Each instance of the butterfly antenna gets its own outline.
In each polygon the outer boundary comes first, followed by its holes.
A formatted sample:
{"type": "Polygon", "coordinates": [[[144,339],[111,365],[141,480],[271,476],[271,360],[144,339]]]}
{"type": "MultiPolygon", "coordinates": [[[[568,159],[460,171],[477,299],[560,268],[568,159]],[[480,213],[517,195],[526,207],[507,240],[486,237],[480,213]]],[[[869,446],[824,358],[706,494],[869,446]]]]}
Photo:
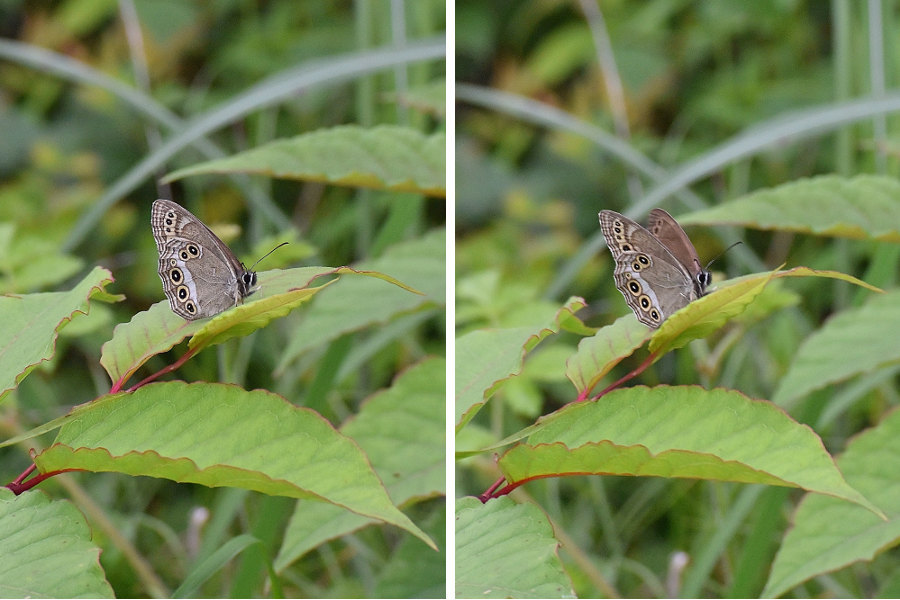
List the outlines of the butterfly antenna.
{"type": "Polygon", "coordinates": [[[739,240],[732,244],[715,257],[707,264],[706,269],[708,271],[711,265],[728,251],[737,245],[743,242],[739,240]]]}
{"type": "Polygon", "coordinates": [[[288,242],[283,242],[278,245],[261,257],[250,267],[249,271],[252,271],[259,262],[271,254],[276,250],[281,247],[288,244],[288,242]]]}

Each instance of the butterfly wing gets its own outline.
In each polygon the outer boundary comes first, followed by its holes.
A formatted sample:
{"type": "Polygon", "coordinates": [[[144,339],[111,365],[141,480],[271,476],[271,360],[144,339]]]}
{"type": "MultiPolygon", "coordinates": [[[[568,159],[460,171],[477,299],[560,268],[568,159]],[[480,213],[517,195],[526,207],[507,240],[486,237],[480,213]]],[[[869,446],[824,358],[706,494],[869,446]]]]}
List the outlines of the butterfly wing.
{"type": "Polygon", "coordinates": [[[664,245],[675,258],[691,275],[692,281],[696,282],[696,290],[699,296],[703,296],[705,287],[709,284],[711,274],[703,268],[694,246],[683,229],[668,212],[662,209],[657,208],[650,211],[647,230],[664,245]]]}
{"type": "Polygon", "coordinates": [[[600,213],[601,230],[615,261],[614,279],[616,286],[625,298],[626,302],[641,322],[653,328],[657,327],[670,315],[698,297],[693,277],[668,249],[647,230],[635,222],[614,211],[605,210],[600,213]]]}
{"type": "Polygon", "coordinates": [[[226,245],[194,215],[176,203],[162,199],[154,201],[151,213],[151,227],[158,251],[159,259],[158,271],[171,308],[178,315],[189,320],[210,317],[241,302],[249,292],[243,284],[246,272],[241,264],[226,245]]]}

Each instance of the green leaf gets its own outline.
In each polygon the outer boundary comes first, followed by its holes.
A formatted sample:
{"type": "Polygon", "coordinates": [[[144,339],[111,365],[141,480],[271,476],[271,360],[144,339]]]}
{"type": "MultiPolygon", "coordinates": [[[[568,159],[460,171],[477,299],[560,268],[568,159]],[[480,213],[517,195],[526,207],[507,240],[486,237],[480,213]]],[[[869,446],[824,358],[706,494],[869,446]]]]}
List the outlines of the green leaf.
{"type": "Polygon", "coordinates": [[[900,476],[896,467],[900,459],[900,411],[895,409],[878,425],[853,438],[837,461],[848,482],[879,506],[883,507],[890,519],[886,522],[859,506],[834,498],[812,494],[805,496],[797,507],[792,519],[793,526],[786,535],[773,563],[762,597],[780,596],[790,589],[817,575],[835,570],[862,560],[870,560],[900,542],[900,476]]]}
{"type": "Polygon", "coordinates": [[[484,504],[473,497],[457,499],[456,510],[456,554],[455,586],[457,598],[575,598],[574,592],[556,553],[558,543],[548,520],[538,507],[531,504],[517,504],[508,497],[494,499],[484,504]]]}
{"type": "Polygon", "coordinates": [[[386,125],[366,128],[351,124],[312,132],[287,139],[278,140],[229,157],[210,161],[176,171],[165,178],[165,183],[191,175],[218,173],[254,173],[273,177],[424,194],[441,197],[445,196],[445,134],[437,133],[429,136],[409,127],[386,125]]]}
{"type": "Polygon", "coordinates": [[[258,278],[261,289],[243,304],[208,319],[187,321],[172,312],[167,301],[162,301],[135,315],[129,323],[115,327],[112,339],[103,345],[100,360],[113,382],[121,385],[152,356],[168,350],[190,335],[189,348],[195,352],[214,344],[218,344],[234,337],[245,336],[290,312],[333,283],[335,279],[315,287],[309,287],[317,278],[327,275],[354,274],[384,280],[406,290],[400,293],[417,297],[408,286],[382,273],[355,270],[348,267],[333,268],[325,267],[307,267],[301,268],[260,272],[258,278]]]}
{"type": "Polygon", "coordinates": [[[326,269],[308,279],[304,276],[298,277],[297,271],[307,271],[307,275],[311,272],[307,269],[294,269],[270,271],[257,281],[268,288],[267,292],[252,302],[247,302],[207,321],[191,338],[188,348],[198,351],[208,346],[221,343],[235,337],[245,336],[263,327],[276,318],[282,317],[336,280],[331,280],[316,288],[308,287],[314,280],[323,275],[359,275],[383,281],[402,289],[404,294],[422,296],[421,292],[386,274],[370,270],[359,270],[348,267],[340,267],[332,269],[326,269]]]}
{"type": "Polygon", "coordinates": [[[391,321],[397,316],[445,304],[446,261],[445,234],[444,229],[436,229],[416,239],[394,245],[378,258],[360,263],[356,268],[390,274],[420,290],[425,296],[413,295],[391,286],[386,286],[380,282],[361,278],[348,278],[319,295],[304,313],[303,320],[293,333],[292,340],[283,352],[276,371],[281,372],[301,354],[348,333],[391,321]]]}
{"type": "Polygon", "coordinates": [[[654,331],[650,339],[649,350],[659,357],[669,351],[685,346],[695,339],[703,338],[720,328],[732,318],[744,311],[751,302],[757,297],[772,278],[775,272],[767,272],[752,275],[718,285],[716,290],[692,302],[665,320],[659,328],[654,331]]]}
{"type": "Polygon", "coordinates": [[[849,500],[879,513],[869,501],[845,482],[819,438],[809,427],[797,423],[770,402],[749,399],[741,393],[719,389],[709,391],[698,387],[637,387],[612,391],[598,400],[570,404],[502,442],[497,447],[527,436],[527,442],[513,447],[497,463],[509,483],[518,483],[541,477],[583,474],[606,474],[692,478],[796,487],[849,500]]]}
{"type": "Polygon", "coordinates": [[[0,548],[0,598],[113,598],[114,594],[99,563],[100,549],[91,542],[91,533],[85,518],[75,506],[66,501],[50,501],[43,492],[31,491],[15,496],[8,490],[0,488],[0,539],[4,540],[0,548]]]}
{"type": "Polygon", "coordinates": [[[798,232],[802,233],[859,239],[872,239],[896,242],[900,241],[900,183],[893,177],[865,175],[848,178],[835,175],[826,175],[792,182],[771,189],[760,191],[710,209],[689,214],[679,218],[680,224],[729,224],[761,229],[798,232]]]}
{"type": "Polygon", "coordinates": [[[109,271],[97,266],[71,290],[66,292],[52,292],[0,297],[0,321],[3,325],[0,329],[0,400],[40,363],[49,360],[54,355],[55,343],[61,328],[71,321],[76,312],[87,314],[91,300],[110,301],[121,299],[106,292],[104,288],[114,280],[109,271]]]}
{"type": "Polygon", "coordinates": [[[781,380],[773,396],[773,402],[787,408],[792,407],[798,399],[813,391],[862,373],[868,373],[900,362],[900,349],[894,333],[900,329],[900,292],[896,291],[874,297],[862,307],[846,310],[830,318],[821,328],[810,335],[799,348],[787,373],[781,380]]]}
{"type": "Polygon", "coordinates": [[[12,445],[38,436],[58,428],[75,414],[84,409],[86,405],[82,405],[74,408],[71,412],[67,414],[47,422],[43,423],[32,429],[7,439],[0,443],[0,448],[12,445]]]}
{"type": "Polygon", "coordinates": [[[0,255],[3,259],[3,263],[0,267],[0,293],[29,291],[58,284],[75,275],[83,266],[84,260],[61,252],[57,244],[38,235],[30,234],[15,235],[15,226],[10,223],[0,223],[0,255]]]}
{"type": "Polygon", "coordinates": [[[107,395],[85,406],[63,425],[53,445],[34,458],[41,473],[76,469],[97,472],[116,472],[197,483],[211,487],[227,486],[298,498],[312,498],[336,504],[354,512],[402,527],[430,544],[430,540],[392,504],[382,484],[355,443],[333,429],[326,420],[311,410],[298,408],[278,396],[262,390],[246,391],[231,385],[171,382],[146,385],[129,394],[107,395]]]}
{"type": "Polygon", "coordinates": [[[207,341],[211,338],[208,328],[213,320],[218,322],[212,328],[217,333],[238,327],[245,334],[253,330],[255,324],[261,327],[320,291],[321,287],[305,288],[317,278],[333,270],[326,267],[307,267],[295,269],[260,272],[258,278],[261,289],[240,306],[228,310],[210,319],[187,321],[171,311],[167,300],[156,303],[147,310],[137,313],[128,324],[119,324],[114,330],[112,338],[102,346],[100,361],[114,382],[124,382],[152,356],[167,351],[189,336],[196,336],[207,341]],[[278,297],[292,290],[288,302],[279,302],[278,297]],[[261,301],[265,302],[260,309],[247,307],[261,301]],[[252,319],[244,328],[245,318],[252,319]],[[275,304],[271,299],[276,296],[275,304]],[[273,285],[277,279],[278,285],[273,285]]]}
{"type": "Polygon", "coordinates": [[[495,391],[501,382],[521,371],[525,355],[546,337],[559,332],[561,322],[586,305],[581,298],[570,298],[557,312],[551,323],[545,325],[502,329],[487,329],[474,331],[457,338],[456,343],[455,386],[456,391],[455,408],[456,430],[460,430],[481,408],[495,391]]]}
{"type": "Polygon", "coordinates": [[[639,323],[633,315],[625,315],[610,325],[602,328],[594,335],[579,341],[577,352],[566,361],[566,375],[579,393],[579,399],[583,399],[612,368],[644,344],[649,334],[647,327],[639,323]]]}
{"type": "Polygon", "coordinates": [[[830,270],[821,270],[800,266],[784,271],[777,271],[774,276],[774,279],[792,277],[820,277],[841,280],[864,288],[876,292],[882,293],[885,291],[853,276],[839,272],[830,270]]]}
{"type": "Polygon", "coordinates": [[[275,572],[280,573],[307,553],[324,543],[363,528],[375,522],[371,519],[354,513],[348,513],[333,505],[300,500],[297,504],[285,531],[284,540],[274,563],[275,572]]]}
{"type": "MultiPolygon", "coordinates": [[[[366,401],[358,414],[342,426],[341,433],[358,443],[385,485],[393,501],[399,505],[412,501],[445,494],[445,375],[446,361],[442,358],[429,358],[403,372],[389,389],[381,391],[366,401]]],[[[285,532],[284,541],[275,562],[275,568],[278,573],[307,552],[325,541],[349,533],[374,521],[327,504],[300,501],[285,532]]]]}
{"type": "Polygon", "coordinates": [[[654,333],[650,340],[649,347],[651,352],[661,355],[673,349],[682,347],[694,339],[702,338],[719,328],[729,319],[744,311],[747,307],[773,279],[792,277],[820,277],[837,279],[852,283],[873,291],[881,290],[854,277],[835,271],[811,269],[807,267],[796,267],[785,271],[778,270],[754,274],[724,282],[713,292],[692,302],[668,318],[654,333]]]}
{"type": "Polygon", "coordinates": [[[398,376],[391,387],[377,393],[365,401],[358,414],[342,425],[341,433],[356,441],[366,453],[396,503],[401,504],[415,498],[427,498],[445,493],[446,416],[446,360],[441,357],[431,357],[407,369],[398,376]]]}

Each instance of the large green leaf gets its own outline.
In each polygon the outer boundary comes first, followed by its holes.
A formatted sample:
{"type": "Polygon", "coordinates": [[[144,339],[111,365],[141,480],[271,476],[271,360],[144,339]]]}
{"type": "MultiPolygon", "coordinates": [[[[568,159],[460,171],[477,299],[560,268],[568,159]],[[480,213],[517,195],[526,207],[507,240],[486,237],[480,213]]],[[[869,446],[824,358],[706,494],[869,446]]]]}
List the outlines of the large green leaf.
{"type": "Polygon", "coordinates": [[[439,133],[428,136],[415,129],[393,125],[381,125],[368,129],[353,124],[310,132],[288,139],[278,140],[244,152],[179,170],[169,175],[166,182],[192,175],[215,173],[254,173],[275,177],[424,194],[441,197],[445,195],[445,134],[439,133]]]}
{"type": "Polygon", "coordinates": [[[895,177],[864,175],[848,178],[835,175],[826,175],[792,182],[770,189],[757,192],[731,202],[724,203],[710,209],[689,214],[679,218],[680,224],[732,224],[747,227],[860,239],[875,239],[896,242],[900,241],[900,184],[895,177]]]}
{"type": "Polygon", "coordinates": [[[574,592],[556,553],[558,543],[548,520],[538,507],[531,504],[517,504],[508,497],[494,499],[484,504],[472,497],[456,500],[456,543],[455,578],[456,598],[575,598],[574,592]]]}
{"type": "Polygon", "coordinates": [[[846,379],[900,362],[900,347],[895,336],[900,329],[900,291],[893,292],[875,297],[861,307],[846,310],[829,319],[822,327],[807,338],[797,352],[787,374],[781,379],[772,400],[781,406],[790,407],[800,398],[812,391],[846,379]]]}
{"type": "Polygon", "coordinates": [[[513,447],[501,457],[498,464],[509,483],[518,483],[541,477],[583,474],[607,474],[693,478],[797,487],[850,500],[877,512],[876,508],[857,491],[846,483],[819,438],[809,427],[799,424],[770,402],[750,399],[740,393],[721,389],[707,390],[697,387],[637,387],[613,391],[597,400],[570,404],[497,445],[527,438],[526,442],[513,447]]]}
{"type": "Polygon", "coordinates": [[[115,472],[163,478],[215,487],[222,486],[238,487],[275,495],[324,500],[359,514],[402,527],[430,544],[430,540],[394,506],[361,450],[353,441],[337,432],[324,418],[310,410],[296,407],[277,395],[262,390],[246,391],[234,386],[220,384],[170,382],[145,385],[133,393],[109,395],[76,410],[62,427],[53,445],[34,458],[41,473],[78,469],[99,472],[115,472]]]}
{"type": "Polygon", "coordinates": [[[886,512],[890,520],[885,522],[860,506],[834,498],[813,494],[806,495],[800,503],[792,519],[793,526],[786,535],[773,564],[763,597],[778,596],[814,576],[835,570],[861,560],[869,560],[900,542],[900,474],[896,466],[900,461],[900,411],[895,409],[877,426],[853,438],[837,462],[847,481],[886,512]]]}
{"type": "Polygon", "coordinates": [[[559,332],[562,322],[585,305],[581,298],[570,298],[559,310],[550,323],[533,326],[491,330],[478,330],[463,335],[456,340],[455,385],[455,415],[457,431],[465,425],[480,409],[495,391],[501,382],[521,371],[525,355],[547,336],[559,332]]]}
{"type": "Polygon", "coordinates": [[[48,360],[54,355],[55,345],[60,329],[70,322],[77,312],[87,314],[92,300],[116,301],[122,298],[105,292],[105,288],[114,280],[109,271],[97,266],[69,291],[0,296],[0,322],[4,323],[0,329],[0,400],[40,363],[48,360]]]}
{"type": "Polygon", "coordinates": [[[43,492],[31,491],[15,496],[8,490],[0,488],[0,561],[0,598],[113,598],[114,594],[99,563],[100,549],[92,543],[90,530],[83,516],[76,507],[66,501],[50,501],[43,492]]]}
{"type": "MultiPolygon", "coordinates": [[[[442,358],[430,358],[412,367],[400,375],[389,389],[381,391],[366,401],[358,414],[342,426],[341,432],[355,441],[365,452],[395,503],[400,504],[445,493],[445,375],[446,361],[442,358]]],[[[285,532],[284,541],[275,562],[276,571],[280,571],[307,552],[325,541],[351,532],[373,522],[368,518],[348,512],[332,505],[300,500],[285,532]]]]}
{"type": "Polygon", "coordinates": [[[211,345],[221,343],[234,337],[243,336],[263,327],[276,318],[282,317],[330,285],[334,280],[310,287],[318,278],[327,275],[355,274],[380,279],[398,286],[400,294],[418,297],[411,288],[391,277],[378,272],[353,270],[347,267],[334,268],[324,267],[306,267],[292,269],[261,272],[257,276],[261,288],[243,304],[208,319],[187,321],[171,311],[167,300],[156,303],[151,308],[136,315],[129,323],[115,327],[112,339],[104,344],[100,361],[109,374],[113,382],[121,385],[152,356],[170,349],[184,339],[190,337],[189,348],[195,352],[211,345]]]}
{"type": "Polygon", "coordinates": [[[393,245],[380,257],[354,265],[355,268],[378,272],[388,273],[424,294],[414,295],[381,282],[362,278],[347,278],[321,293],[304,312],[302,322],[293,332],[291,341],[283,352],[276,371],[280,372],[301,354],[350,332],[389,322],[397,316],[445,304],[446,260],[444,229],[436,229],[416,239],[393,245]]]}

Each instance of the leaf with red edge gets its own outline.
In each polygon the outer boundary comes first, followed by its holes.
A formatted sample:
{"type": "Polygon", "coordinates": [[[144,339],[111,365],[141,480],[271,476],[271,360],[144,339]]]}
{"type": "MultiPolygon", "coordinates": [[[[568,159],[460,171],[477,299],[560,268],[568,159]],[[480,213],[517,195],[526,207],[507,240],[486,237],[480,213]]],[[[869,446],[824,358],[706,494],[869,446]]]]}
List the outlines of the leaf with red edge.
{"type": "Polygon", "coordinates": [[[770,402],[750,399],[740,393],[721,389],[707,390],[694,386],[649,388],[638,386],[609,393],[598,400],[570,404],[486,451],[518,439],[526,439],[505,453],[498,463],[508,482],[516,484],[537,478],[581,474],[604,474],[693,478],[797,487],[855,502],[882,516],[882,512],[845,481],[819,438],[808,426],[799,424],[770,402]]]}
{"type": "Polygon", "coordinates": [[[296,407],[275,394],[261,390],[247,391],[232,385],[200,383],[169,382],[146,385],[132,393],[105,396],[84,407],[63,425],[54,443],[34,458],[41,474],[70,470],[125,473],[201,484],[212,487],[230,486],[269,494],[326,501],[353,512],[401,527],[431,545],[431,540],[395,507],[361,449],[314,411],[296,407]]]}

